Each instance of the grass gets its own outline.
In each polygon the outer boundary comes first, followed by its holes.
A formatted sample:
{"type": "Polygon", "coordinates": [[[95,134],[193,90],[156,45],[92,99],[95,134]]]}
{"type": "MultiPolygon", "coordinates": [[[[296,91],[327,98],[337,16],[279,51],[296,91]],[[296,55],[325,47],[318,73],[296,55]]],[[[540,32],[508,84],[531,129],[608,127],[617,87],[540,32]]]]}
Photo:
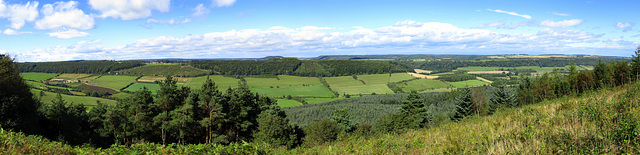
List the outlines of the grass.
{"type": "Polygon", "coordinates": [[[338,100],[345,99],[344,97],[336,97],[334,98],[304,98],[304,101],[308,103],[309,104],[315,104],[327,102],[332,101],[338,100]]]}
{"type": "Polygon", "coordinates": [[[40,81],[44,81],[52,78],[57,76],[59,74],[43,73],[28,72],[26,73],[20,73],[20,74],[23,78],[27,80],[40,81]]]}
{"type": "Polygon", "coordinates": [[[151,90],[152,94],[156,94],[159,89],[160,91],[160,86],[159,84],[151,83],[135,83],[124,89],[125,91],[136,92],[142,90],[143,87],[146,87],[150,92],[151,90]]]}
{"type": "MultiPolygon", "coordinates": [[[[107,99],[94,97],[84,96],[75,96],[62,94],[63,99],[69,103],[77,103],[82,104],[86,106],[95,106],[97,100],[103,103],[110,105],[115,105],[117,101],[107,99]]],[[[45,95],[40,98],[41,101],[45,104],[51,104],[53,99],[55,99],[57,94],[55,93],[44,91],[45,95]]],[[[35,96],[39,96],[41,90],[31,89],[33,90],[31,90],[34,95],[35,96]]]]}
{"type": "Polygon", "coordinates": [[[278,98],[277,103],[280,107],[291,107],[300,106],[303,105],[299,102],[294,100],[284,99],[279,99],[278,98]]]}
{"type": "Polygon", "coordinates": [[[318,78],[314,77],[301,77],[295,76],[279,75],[278,78],[254,78],[250,77],[245,79],[250,87],[259,88],[272,88],[281,87],[302,86],[304,85],[309,86],[317,86],[322,85],[318,78]]]}
{"type": "Polygon", "coordinates": [[[195,68],[188,65],[174,64],[168,64],[166,65],[146,65],[138,67],[125,70],[117,71],[116,73],[127,75],[138,75],[159,76],[185,76],[190,77],[206,75],[211,72],[204,70],[195,68]]]}
{"type": "Polygon", "coordinates": [[[454,82],[448,83],[455,87],[459,88],[466,87],[474,87],[478,86],[489,85],[490,83],[485,82],[478,80],[466,80],[468,81],[464,81],[454,82]]]}
{"type": "Polygon", "coordinates": [[[30,81],[26,81],[27,84],[33,87],[39,88],[42,89],[46,89],[46,87],[60,89],[66,89],[71,91],[73,89],[69,88],[56,86],[50,86],[43,83],[30,81]]]}
{"type": "MultiPolygon", "coordinates": [[[[474,66],[470,66],[468,67],[461,67],[456,69],[458,70],[477,71],[497,71],[501,69],[505,70],[509,69],[513,69],[513,67],[488,67],[474,66]]],[[[517,69],[530,69],[534,70],[539,73],[545,73],[552,72],[554,68],[555,69],[565,69],[565,70],[570,66],[558,67],[549,67],[529,66],[521,66],[519,67],[514,67],[517,69]]],[[[593,66],[578,66],[577,69],[580,70],[592,70],[593,66]]]]}
{"type": "MultiPolygon", "coordinates": [[[[140,82],[145,82],[149,83],[157,81],[161,81],[166,80],[166,77],[162,76],[143,76],[137,80],[140,82]]],[[[184,84],[190,80],[192,78],[184,77],[172,77],[174,81],[175,80],[176,80],[178,84],[184,84]]]]}
{"type": "Polygon", "coordinates": [[[112,75],[111,75],[104,75],[99,78],[95,79],[92,84],[96,84],[98,86],[109,88],[116,90],[120,90],[124,88],[130,84],[134,82],[137,77],[133,76],[112,75]]]}
{"type": "Polygon", "coordinates": [[[338,77],[332,77],[324,78],[329,85],[330,85],[332,89],[336,87],[345,87],[358,86],[362,86],[366,85],[357,80],[356,80],[351,76],[342,76],[338,77]]]}
{"type": "Polygon", "coordinates": [[[397,82],[407,80],[413,79],[414,77],[406,73],[392,73],[389,82],[397,82]]]}
{"type": "MultiPolygon", "coordinates": [[[[219,90],[225,90],[230,87],[235,89],[238,85],[238,81],[240,80],[234,78],[222,76],[220,75],[209,75],[210,79],[217,85],[219,90]]],[[[202,76],[198,77],[190,78],[185,84],[185,86],[191,87],[193,89],[200,89],[207,78],[207,76],[202,76]]]]}
{"type": "Polygon", "coordinates": [[[273,97],[280,97],[289,95],[293,96],[306,97],[334,97],[334,94],[325,87],[323,86],[297,86],[296,87],[292,87],[270,88],[250,88],[251,92],[262,94],[273,97]]]}
{"type": "Polygon", "coordinates": [[[445,88],[452,87],[448,84],[438,80],[422,79],[416,79],[418,80],[413,80],[401,83],[397,83],[396,86],[400,88],[405,92],[417,91],[421,91],[433,89],[445,88]]]}
{"type": "Polygon", "coordinates": [[[366,85],[364,86],[360,86],[340,87],[332,87],[332,90],[337,91],[340,95],[347,94],[353,95],[357,95],[361,94],[366,95],[374,93],[379,94],[394,94],[394,92],[385,85],[366,85]]]}
{"type": "Polygon", "coordinates": [[[90,74],[60,74],[62,75],[58,75],[57,78],[64,79],[73,79],[75,80],[85,78],[91,76],[90,74]]]}
{"type": "Polygon", "coordinates": [[[638,92],[629,93],[630,89],[622,87],[618,87],[608,90],[598,90],[577,96],[570,96],[516,108],[501,109],[494,115],[478,117],[476,116],[467,118],[459,122],[446,123],[429,128],[413,130],[398,134],[377,134],[367,137],[345,137],[341,140],[323,145],[307,148],[298,148],[291,150],[280,149],[272,154],[638,154],[638,138],[636,134],[640,128],[639,123],[640,115],[638,107],[638,92]],[[622,138],[618,135],[632,136],[626,139],[622,138]],[[626,104],[636,108],[624,107],[619,107],[626,104]]]}
{"type": "Polygon", "coordinates": [[[133,94],[128,93],[124,92],[121,92],[111,95],[111,97],[116,97],[114,98],[122,99],[127,98],[133,96],[133,94]]]}

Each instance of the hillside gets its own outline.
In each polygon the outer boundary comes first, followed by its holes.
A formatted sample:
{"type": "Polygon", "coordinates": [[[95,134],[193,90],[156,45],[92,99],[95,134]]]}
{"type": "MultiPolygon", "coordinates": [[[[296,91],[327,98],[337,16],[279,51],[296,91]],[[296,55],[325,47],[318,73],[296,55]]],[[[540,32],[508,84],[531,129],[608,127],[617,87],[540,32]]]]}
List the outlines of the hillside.
{"type": "Polygon", "coordinates": [[[137,144],[129,148],[120,146],[102,150],[85,147],[73,147],[57,142],[52,142],[37,136],[29,136],[0,129],[0,152],[12,154],[33,153],[37,154],[46,153],[79,154],[90,153],[114,153],[118,154],[143,153],[181,154],[186,153],[219,153],[244,154],[252,152],[260,152],[270,154],[409,154],[505,154],[513,153],[524,154],[566,154],[629,153],[638,153],[637,146],[640,139],[637,134],[640,130],[640,117],[638,113],[640,89],[640,83],[588,92],[578,96],[569,96],[517,108],[507,109],[490,116],[468,118],[456,123],[446,123],[427,129],[412,130],[399,134],[364,135],[341,137],[338,141],[310,148],[298,148],[291,150],[280,148],[267,147],[261,144],[248,143],[225,146],[212,144],[190,145],[169,145],[166,149],[156,144],[137,144]]]}

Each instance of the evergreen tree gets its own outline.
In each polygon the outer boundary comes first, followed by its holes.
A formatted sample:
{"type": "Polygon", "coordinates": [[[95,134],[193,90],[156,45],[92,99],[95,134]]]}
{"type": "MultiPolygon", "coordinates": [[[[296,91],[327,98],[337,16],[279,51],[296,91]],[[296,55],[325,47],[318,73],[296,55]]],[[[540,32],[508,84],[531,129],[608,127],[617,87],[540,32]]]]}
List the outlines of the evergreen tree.
{"type": "Polygon", "coordinates": [[[490,100],[492,104],[496,106],[492,109],[491,113],[492,113],[497,109],[501,107],[516,107],[518,106],[515,93],[510,89],[504,86],[501,86],[496,89],[495,90],[493,96],[490,100]]]}
{"type": "Polygon", "coordinates": [[[424,101],[420,95],[415,91],[412,91],[406,98],[403,102],[401,106],[400,112],[405,118],[405,124],[410,128],[419,128],[424,126],[428,121],[425,114],[426,111],[424,101]]]}
{"type": "Polygon", "coordinates": [[[88,118],[88,123],[92,134],[90,134],[91,141],[99,147],[108,147],[110,144],[107,138],[108,136],[109,138],[109,132],[104,130],[104,122],[106,119],[105,115],[108,111],[108,107],[106,104],[102,103],[98,100],[96,102],[97,105],[92,108],[87,114],[88,118]]]}
{"type": "Polygon", "coordinates": [[[251,139],[252,132],[257,126],[256,119],[260,111],[259,106],[255,103],[256,99],[255,95],[251,93],[246,84],[246,81],[240,79],[239,83],[239,87],[228,93],[229,97],[229,100],[225,110],[227,123],[226,128],[228,137],[231,141],[235,142],[239,142],[243,140],[247,141],[251,139]]]}
{"type": "Polygon", "coordinates": [[[305,145],[310,146],[320,145],[326,142],[331,142],[335,140],[336,140],[338,135],[341,130],[339,126],[336,122],[327,119],[323,119],[321,120],[311,124],[305,129],[305,133],[307,134],[304,139],[304,141],[305,145]]]}
{"type": "Polygon", "coordinates": [[[460,94],[455,98],[457,103],[458,103],[457,112],[455,116],[454,115],[454,119],[459,120],[460,120],[468,116],[469,116],[473,115],[474,111],[472,99],[471,90],[469,89],[464,89],[458,93],[460,94]]]}
{"type": "Polygon", "coordinates": [[[12,129],[29,133],[35,133],[36,131],[40,114],[39,114],[37,110],[40,106],[40,102],[34,98],[29,87],[24,80],[19,74],[20,71],[16,62],[8,56],[0,53],[0,127],[7,129],[12,129]]]}
{"type": "Polygon", "coordinates": [[[631,73],[634,77],[636,81],[639,79],[640,79],[640,45],[636,50],[634,54],[636,55],[632,55],[632,59],[631,66],[632,73],[631,73]]]}
{"type": "Polygon", "coordinates": [[[174,132],[173,135],[174,137],[178,138],[178,143],[184,144],[186,139],[189,135],[193,135],[194,126],[195,126],[196,122],[193,116],[195,110],[193,104],[196,104],[198,96],[197,93],[191,93],[188,100],[186,100],[184,104],[177,107],[175,110],[171,111],[171,118],[170,125],[174,132]]]}
{"type": "Polygon", "coordinates": [[[168,134],[169,130],[171,130],[171,126],[170,123],[171,119],[170,115],[171,111],[175,110],[179,106],[181,106],[187,94],[185,92],[189,92],[188,88],[184,87],[178,88],[177,83],[171,76],[167,76],[166,80],[160,82],[160,89],[157,94],[158,99],[154,106],[158,111],[157,115],[153,119],[154,124],[161,130],[161,136],[163,145],[167,145],[168,134]]]}
{"type": "Polygon", "coordinates": [[[197,103],[199,108],[201,111],[202,118],[200,118],[199,122],[202,127],[206,129],[206,143],[222,142],[226,144],[226,135],[223,134],[221,130],[225,121],[225,115],[222,111],[222,107],[224,99],[221,92],[217,88],[215,84],[211,79],[207,78],[206,82],[202,86],[198,96],[199,98],[197,103]]]}
{"type": "Polygon", "coordinates": [[[129,123],[129,127],[128,131],[130,134],[133,142],[137,140],[143,140],[147,137],[150,137],[153,130],[152,119],[155,113],[151,105],[153,105],[154,101],[151,92],[144,86],[140,91],[136,92],[132,97],[125,99],[126,103],[125,109],[127,118],[126,118],[129,123]]]}
{"type": "Polygon", "coordinates": [[[297,138],[293,127],[289,125],[289,121],[286,117],[286,115],[274,101],[266,109],[261,112],[257,119],[258,125],[257,131],[255,134],[255,141],[260,142],[264,142],[269,144],[273,146],[285,146],[291,148],[295,146],[297,138]]]}
{"type": "Polygon", "coordinates": [[[349,112],[349,109],[345,108],[341,109],[336,109],[331,117],[331,120],[336,122],[342,129],[343,131],[348,132],[352,132],[354,129],[355,125],[351,120],[349,112]]]}

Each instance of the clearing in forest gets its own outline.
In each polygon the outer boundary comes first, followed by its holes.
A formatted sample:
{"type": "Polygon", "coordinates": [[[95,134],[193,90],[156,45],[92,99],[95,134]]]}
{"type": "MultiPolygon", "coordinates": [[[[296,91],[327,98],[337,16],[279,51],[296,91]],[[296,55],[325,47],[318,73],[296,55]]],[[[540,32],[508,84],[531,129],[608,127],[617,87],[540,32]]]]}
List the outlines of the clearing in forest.
{"type": "Polygon", "coordinates": [[[28,72],[26,73],[20,73],[20,74],[23,78],[27,80],[40,81],[44,81],[52,78],[58,75],[59,74],[43,73],[28,72]]]}
{"type": "MultiPolygon", "coordinates": [[[[93,106],[97,105],[96,101],[99,101],[108,105],[115,105],[117,101],[107,99],[94,97],[84,96],[76,96],[61,94],[62,97],[66,102],[71,103],[82,104],[85,106],[93,106]]],[[[36,96],[40,97],[40,100],[45,104],[51,104],[54,99],[55,99],[57,94],[55,93],[44,91],[44,96],[40,96],[40,94],[41,90],[33,89],[31,89],[31,92],[36,96]]]]}
{"type": "Polygon", "coordinates": [[[147,83],[139,82],[131,85],[125,89],[124,89],[125,91],[136,92],[142,90],[143,87],[146,87],[150,92],[151,90],[152,94],[156,94],[159,89],[160,91],[160,86],[159,84],[151,83],[147,83]]]}
{"type": "Polygon", "coordinates": [[[397,83],[396,86],[400,88],[405,92],[418,91],[430,90],[431,89],[446,88],[451,87],[450,85],[439,80],[423,79],[415,79],[417,80],[406,81],[408,82],[397,83]]]}
{"type": "Polygon", "coordinates": [[[116,90],[120,90],[128,86],[129,84],[134,83],[137,77],[135,76],[130,76],[112,75],[104,75],[99,78],[95,79],[92,84],[96,84],[98,86],[110,88],[116,90]]]}
{"type": "Polygon", "coordinates": [[[63,79],[67,79],[72,80],[70,79],[76,80],[84,78],[91,76],[90,74],[68,74],[64,73],[66,74],[62,74],[56,77],[56,78],[63,79]]]}

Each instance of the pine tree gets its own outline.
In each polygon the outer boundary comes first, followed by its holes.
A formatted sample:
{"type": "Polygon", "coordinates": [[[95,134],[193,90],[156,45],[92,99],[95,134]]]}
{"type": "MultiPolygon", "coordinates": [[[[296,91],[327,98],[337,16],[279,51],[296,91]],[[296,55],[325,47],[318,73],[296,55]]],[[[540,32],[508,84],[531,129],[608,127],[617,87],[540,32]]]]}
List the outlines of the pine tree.
{"type": "Polygon", "coordinates": [[[401,106],[400,112],[405,118],[405,124],[410,128],[418,128],[423,127],[423,125],[429,121],[426,117],[426,111],[424,101],[420,95],[415,91],[412,91],[406,98],[403,102],[401,106]]]}
{"type": "Polygon", "coordinates": [[[493,96],[490,100],[492,104],[496,106],[497,107],[492,108],[492,112],[491,113],[500,107],[517,107],[518,105],[517,106],[516,96],[514,92],[508,88],[505,87],[505,86],[501,86],[496,89],[495,90],[493,96]]]}
{"type": "Polygon", "coordinates": [[[289,125],[289,121],[286,116],[286,115],[275,102],[271,102],[259,115],[257,119],[258,124],[257,131],[254,136],[256,141],[260,142],[264,142],[269,144],[273,146],[285,146],[291,149],[297,143],[296,140],[297,138],[294,129],[289,125]]]}
{"type": "Polygon", "coordinates": [[[243,140],[247,141],[251,138],[252,132],[257,126],[256,119],[260,111],[259,106],[255,103],[256,99],[255,95],[251,93],[246,84],[246,81],[240,79],[239,83],[239,87],[228,93],[229,97],[228,103],[225,109],[227,123],[226,128],[229,140],[235,142],[239,142],[243,140]]]}
{"type": "Polygon", "coordinates": [[[461,93],[456,97],[457,104],[458,102],[457,112],[455,116],[454,115],[454,119],[459,120],[460,120],[468,116],[471,116],[474,112],[472,98],[470,89],[465,89],[459,92],[461,93]]]}
{"type": "Polygon", "coordinates": [[[161,137],[164,145],[167,145],[168,133],[171,128],[170,121],[171,120],[170,113],[183,103],[186,96],[189,89],[185,87],[178,88],[175,80],[171,76],[167,76],[166,80],[160,82],[160,89],[157,94],[158,99],[154,106],[158,111],[157,115],[153,119],[154,124],[161,130],[161,137]]]}
{"type": "Polygon", "coordinates": [[[196,122],[193,118],[194,111],[193,106],[197,101],[197,93],[191,93],[191,95],[187,101],[182,105],[177,107],[175,110],[171,111],[171,118],[170,125],[173,130],[178,132],[173,133],[174,137],[178,138],[178,143],[184,144],[187,136],[193,134],[193,127],[196,122]]]}
{"type": "Polygon", "coordinates": [[[37,110],[40,106],[40,102],[34,98],[29,87],[20,75],[20,71],[16,62],[8,56],[0,53],[0,125],[6,129],[14,129],[17,131],[32,133],[36,132],[37,127],[40,115],[37,110]]]}
{"type": "Polygon", "coordinates": [[[640,80],[640,46],[636,48],[635,55],[632,55],[632,61],[631,63],[632,73],[635,78],[636,82],[639,78],[640,80]]]}
{"type": "Polygon", "coordinates": [[[225,121],[224,118],[225,115],[222,111],[223,99],[222,94],[217,88],[217,87],[213,81],[207,77],[206,82],[202,86],[199,93],[198,106],[202,111],[200,112],[203,116],[199,121],[201,126],[206,129],[206,143],[219,142],[226,142],[226,136],[222,134],[221,129],[225,121]]]}
{"type": "Polygon", "coordinates": [[[343,131],[347,132],[351,132],[354,130],[355,124],[351,122],[350,116],[349,112],[348,114],[349,109],[345,108],[341,109],[336,109],[331,117],[331,120],[336,122],[341,127],[343,131]]]}
{"type": "Polygon", "coordinates": [[[150,137],[153,127],[152,123],[153,123],[152,119],[154,115],[154,111],[151,105],[153,105],[154,101],[151,92],[144,86],[143,89],[135,93],[132,97],[125,99],[128,105],[127,105],[125,110],[127,114],[127,119],[130,125],[129,132],[132,137],[132,141],[145,139],[145,137],[150,137]]]}

